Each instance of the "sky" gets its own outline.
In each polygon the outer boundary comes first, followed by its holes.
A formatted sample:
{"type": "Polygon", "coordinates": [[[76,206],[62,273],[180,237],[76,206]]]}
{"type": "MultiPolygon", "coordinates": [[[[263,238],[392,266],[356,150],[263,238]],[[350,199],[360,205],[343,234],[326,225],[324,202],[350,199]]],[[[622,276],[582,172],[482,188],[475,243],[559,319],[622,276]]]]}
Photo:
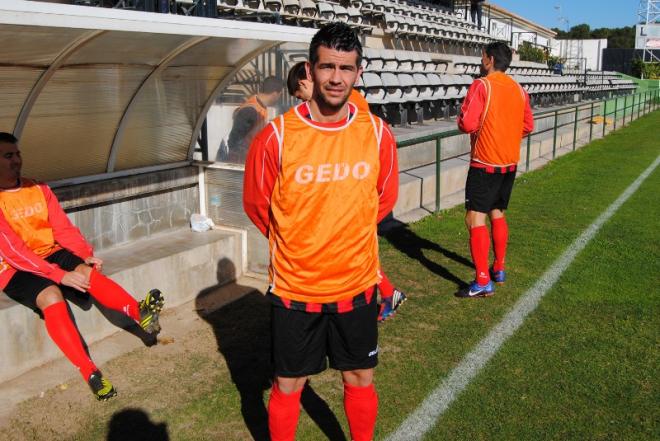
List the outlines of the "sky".
{"type": "Polygon", "coordinates": [[[569,27],[584,23],[588,23],[591,29],[606,27],[614,28],[635,25],[637,21],[637,14],[640,1],[636,0],[490,0],[487,2],[492,3],[548,28],[556,27],[566,31],[566,22],[560,22],[558,18],[562,16],[568,19],[569,27]],[[561,6],[560,13],[554,6],[561,6]]]}

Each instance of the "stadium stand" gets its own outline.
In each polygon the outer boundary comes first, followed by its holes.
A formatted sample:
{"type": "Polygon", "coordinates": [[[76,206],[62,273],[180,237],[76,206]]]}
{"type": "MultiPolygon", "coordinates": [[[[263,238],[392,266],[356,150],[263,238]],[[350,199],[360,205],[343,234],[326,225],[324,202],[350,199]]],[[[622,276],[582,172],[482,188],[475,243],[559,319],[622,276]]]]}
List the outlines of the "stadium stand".
{"type": "MultiPolygon", "coordinates": [[[[221,280],[207,263],[217,261],[220,251],[230,249],[242,257],[231,257],[241,270],[248,260],[261,264],[267,257],[248,255],[263,245],[247,226],[240,202],[242,177],[241,164],[204,164],[204,171],[191,167],[195,138],[207,109],[217,106],[216,121],[231,122],[233,110],[258,89],[259,79],[266,75],[286,73],[292,64],[306,58],[307,44],[315,28],[333,19],[347,22],[365,37],[364,71],[358,87],[374,111],[411,139],[424,132],[416,126],[429,125],[424,131],[454,129],[451,118],[455,116],[470,84],[479,73],[481,45],[497,38],[475,27],[472,23],[446,9],[421,1],[354,0],[338,2],[307,0],[171,0],[168,12],[233,20],[242,35],[223,35],[225,43],[212,33],[195,35],[192,17],[182,17],[180,36],[142,29],[153,24],[146,18],[129,31],[114,34],[113,25],[96,31],[86,23],[77,34],[59,36],[61,58],[52,57],[65,68],[49,68],[50,59],[40,55],[0,68],[12,93],[5,94],[15,105],[7,111],[6,124],[14,124],[31,89],[45,71],[54,77],[42,96],[72,112],[81,110],[80,125],[61,132],[64,123],[39,109],[26,121],[25,140],[57,151],[67,145],[85,145],[84,151],[75,151],[76,161],[42,161],[35,171],[48,181],[126,171],[125,175],[108,177],[110,182],[120,180],[129,188],[140,188],[138,174],[163,182],[138,194],[110,189],[106,194],[98,183],[81,184],[81,198],[102,193],[108,199],[68,205],[84,230],[102,245],[112,242],[105,234],[117,226],[107,222],[110,199],[124,202],[138,221],[125,231],[126,237],[109,245],[133,243],[122,250],[109,246],[102,251],[108,260],[109,272],[137,292],[144,291],[146,281],[162,279],[181,292],[205,287],[221,280]],[[201,199],[212,219],[248,232],[231,234],[217,232],[198,243],[187,234],[187,217],[201,199]],[[184,199],[189,202],[185,212],[153,238],[142,220],[163,219],[184,199]],[[82,108],[80,98],[94,94],[81,86],[104,80],[116,88],[116,93],[95,94],[94,107],[82,108]],[[81,161],[91,151],[100,164],[96,170],[72,173],[67,167],[81,161]],[[242,38],[246,53],[236,54],[224,49],[233,38],[242,38]],[[184,280],[166,279],[182,268],[190,268],[190,277],[184,280]],[[278,33],[299,32],[287,38],[299,46],[272,48],[286,39],[278,33]],[[117,118],[105,127],[90,118],[100,115],[105,123],[111,115],[117,118]],[[127,61],[116,47],[131,48],[133,58],[127,61]],[[183,176],[162,176],[170,170],[183,170],[183,176]],[[143,255],[154,261],[131,261],[128,257],[143,255]],[[171,194],[167,204],[157,201],[158,195],[171,194]],[[156,50],[146,56],[134,48],[156,50]],[[257,45],[252,43],[265,35],[270,39],[257,45]],[[106,169],[108,157],[118,165],[106,169]],[[158,39],[160,34],[169,42],[167,47],[158,39]],[[22,95],[15,92],[29,82],[22,95]],[[61,93],[53,84],[67,86],[61,93]],[[79,130],[94,125],[95,132],[79,130]],[[124,133],[114,133],[119,125],[124,133]],[[163,169],[145,169],[155,165],[163,169]]],[[[530,93],[534,106],[546,108],[628,94],[635,89],[634,83],[613,72],[563,71],[563,75],[553,74],[545,64],[514,61],[509,72],[530,93]]],[[[44,350],[47,338],[42,332],[36,341],[25,342],[36,319],[13,305],[0,305],[0,319],[20,324],[7,331],[21,336],[2,334],[2,341],[18,343],[0,348],[3,371],[12,376],[56,356],[55,350],[44,350]]],[[[399,215],[418,207],[434,196],[434,142],[400,150],[402,196],[394,214],[399,215]]],[[[443,162],[442,191],[455,188],[464,178],[467,136],[460,136],[442,143],[449,160],[443,162]]],[[[48,2],[80,5],[79,9],[102,6],[134,10],[146,2],[131,0],[60,0],[48,2]]],[[[111,333],[112,327],[98,328],[99,316],[86,314],[79,323],[91,342],[111,333]]],[[[41,33],[33,32],[29,45],[21,46],[28,55],[42,48],[41,33]]],[[[531,146],[539,158],[553,148],[549,139],[540,139],[531,146]]],[[[166,292],[170,305],[185,301],[166,292]]],[[[63,181],[58,196],[66,194],[71,183],[63,181]]],[[[7,37],[21,29],[7,25],[7,37]]],[[[293,102],[284,96],[281,109],[293,102]]]]}

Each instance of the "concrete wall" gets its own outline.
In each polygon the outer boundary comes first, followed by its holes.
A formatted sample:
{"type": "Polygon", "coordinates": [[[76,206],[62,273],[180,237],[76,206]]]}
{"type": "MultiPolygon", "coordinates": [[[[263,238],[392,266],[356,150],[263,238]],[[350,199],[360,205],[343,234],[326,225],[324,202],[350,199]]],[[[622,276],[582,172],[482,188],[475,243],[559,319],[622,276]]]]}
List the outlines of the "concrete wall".
{"type": "Polygon", "coordinates": [[[603,49],[607,48],[607,39],[586,39],[584,40],[556,40],[552,42],[551,55],[560,57],[568,60],[566,63],[566,68],[575,68],[584,69],[584,62],[574,58],[586,58],[586,70],[602,70],[602,53],[603,49]]]}
{"type": "Polygon", "coordinates": [[[186,167],[143,174],[116,179],[53,189],[71,219],[96,250],[104,250],[119,245],[188,227],[191,214],[199,211],[199,197],[197,185],[197,167],[186,167]]]}

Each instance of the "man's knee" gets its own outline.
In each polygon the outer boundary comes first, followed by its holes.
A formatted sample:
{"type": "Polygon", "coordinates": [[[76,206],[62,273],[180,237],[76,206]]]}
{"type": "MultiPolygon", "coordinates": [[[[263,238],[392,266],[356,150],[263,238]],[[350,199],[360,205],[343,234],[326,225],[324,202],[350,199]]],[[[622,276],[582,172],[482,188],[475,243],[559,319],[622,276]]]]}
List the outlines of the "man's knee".
{"type": "Polygon", "coordinates": [[[504,213],[502,210],[498,209],[494,209],[489,212],[489,216],[491,220],[494,219],[504,218],[504,213]]]}
{"type": "Polygon", "coordinates": [[[91,272],[93,268],[90,266],[86,264],[78,264],[80,265],[76,266],[75,271],[82,274],[87,278],[89,278],[91,274],[91,272]]]}
{"type": "Polygon", "coordinates": [[[275,380],[280,391],[285,394],[288,395],[298,391],[302,389],[307,381],[307,377],[290,378],[284,377],[276,377],[275,380]]]}
{"type": "Polygon", "coordinates": [[[472,210],[468,210],[466,213],[465,220],[466,226],[468,230],[475,227],[481,226],[486,224],[486,213],[479,212],[472,210]]]}
{"type": "Polygon", "coordinates": [[[348,371],[343,371],[342,374],[343,380],[350,385],[354,386],[363,387],[369,386],[373,382],[374,374],[374,369],[360,369],[356,370],[348,371]]]}
{"type": "Polygon", "coordinates": [[[56,303],[64,301],[63,295],[59,287],[52,285],[43,290],[37,295],[36,302],[37,307],[42,311],[46,308],[56,303]]]}

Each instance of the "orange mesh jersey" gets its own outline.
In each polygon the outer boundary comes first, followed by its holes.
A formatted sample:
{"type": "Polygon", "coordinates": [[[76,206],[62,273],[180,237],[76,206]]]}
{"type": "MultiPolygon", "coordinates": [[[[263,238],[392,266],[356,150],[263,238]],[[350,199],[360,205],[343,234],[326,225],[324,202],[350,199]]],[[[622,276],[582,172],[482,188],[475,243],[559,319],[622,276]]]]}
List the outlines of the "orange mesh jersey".
{"type": "Polygon", "coordinates": [[[37,256],[44,258],[61,248],[55,242],[52,228],[48,220],[48,209],[44,195],[39,186],[35,185],[32,181],[24,180],[22,191],[6,191],[0,192],[0,209],[10,227],[37,256]]]}
{"type": "Polygon", "coordinates": [[[17,270],[33,273],[59,283],[65,272],[56,265],[47,262],[43,259],[63,247],[84,259],[93,255],[91,246],[85,241],[80,232],[70,221],[59,204],[55,196],[47,185],[37,183],[29,179],[21,178],[20,184],[17,188],[0,191],[0,287],[5,287],[17,270]]]}
{"type": "Polygon", "coordinates": [[[528,95],[520,85],[503,72],[494,72],[483,78],[478,79],[473,82],[463,103],[458,120],[458,125],[461,130],[471,134],[472,154],[472,160],[489,165],[514,165],[518,163],[520,156],[520,144],[523,136],[533,130],[533,120],[528,95]]]}
{"type": "Polygon", "coordinates": [[[378,246],[376,230],[377,222],[393,208],[399,183],[396,168],[396,147],[393,136],[384,122],[370,113],[360,111],[349,102],[351,113],[339,123],[323,124],[309,120],[307,103],[303,103],[276,119],[258,135],[251,147],[246,164],[244,200],[245,211],[269,240],[271,256],[269,272],[272,292],[279,297],[298,302],[323,303],[340,302],[361,293],[378,281],[378,246]]]}
{"type": "Polygon", "coordinates": [[[246,100],[235,110],[233,115],[235,116],[242,110],[247,107],[251,107],[257,112],[258,118],[257,122],[247,135],[245,139],[251,140],[268,122],[268,109],[262,105],[262,103],[258,100],[256,95],[253,95],[246,100]]]}
{"type": "Polygon", "coordinates": [[[370,112],[369,105],[367,101],[356,89],[352,89],[351,95],[349,97],[349,101],[356,105],[359,110],[365,112],[370,112]]]}

